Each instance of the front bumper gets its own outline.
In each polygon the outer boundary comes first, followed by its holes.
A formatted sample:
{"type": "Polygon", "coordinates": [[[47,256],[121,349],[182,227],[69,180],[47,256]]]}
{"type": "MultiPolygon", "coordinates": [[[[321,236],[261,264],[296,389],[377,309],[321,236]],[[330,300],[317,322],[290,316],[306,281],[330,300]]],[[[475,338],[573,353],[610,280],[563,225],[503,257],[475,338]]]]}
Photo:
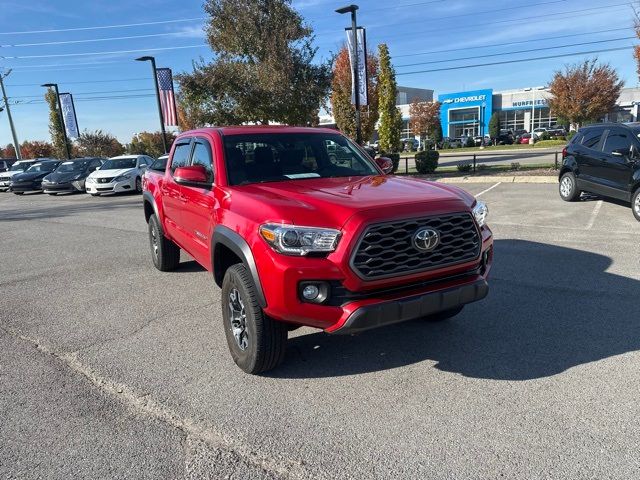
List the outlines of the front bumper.
{"type": "Polygon", "coordinates": [[[352,334],[371,329],[424,317],[448,310],[483,299],[488,295],[488,284],[484,278],[480,278],[469,284],[397,299],[360,307],[350,314],[341,325],[325,330],[329,333],[342,334],[352,334]]]}
{"type": "Polygon", "coordinates": [[[10,186],[10,190],[13,192],[26,192],[39,191],[42,189],[40,181],[35,183],[31,182],[32,183],[23,183],[19,184],[13,183],[10,186]]]}
{"type": "Polygon", "coordinates": [[[9,189],[11,181],[12,180],[8,179],[6,180],[0,180],[0,191],[6,191],[9,189]]]}
{"type": "Polygon", "coordinates": [[[57,183],[53,184],[49,183],[42,183],[42,190],[46,193],[56,193],[75,192],[79,192],[84,191],[84,180],[75,181],[64,183],[57,183]]]}
{"type": "Polygon", "coordinates": [[[133,190],[132,181],[130,180],[125,180],[120,182],[101,183],[93,182],[89,182],[85,183],[86,192],[92,194],[110,193],[114,193],[129,192],[133,190]]]}

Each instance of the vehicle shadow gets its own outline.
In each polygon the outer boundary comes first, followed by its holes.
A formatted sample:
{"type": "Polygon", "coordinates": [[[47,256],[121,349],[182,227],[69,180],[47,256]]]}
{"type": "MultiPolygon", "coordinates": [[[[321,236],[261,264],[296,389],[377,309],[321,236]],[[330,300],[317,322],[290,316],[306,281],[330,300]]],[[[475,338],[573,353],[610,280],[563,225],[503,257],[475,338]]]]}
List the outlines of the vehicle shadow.
{"type": "Polygon", "coordinates": [[[184,261],[180,262],[178,266],[173,270],[169,273],[175,272],[176,273],[194,273],[203,272],[207,270],[194,260],[189,261],[184,261]]]}
{"type": "Polygon", "coordinates": [[[580,365],[640,349],[640,324],[637,320],[637,294],[640,290],[640,281],[606,272],[613,261],[607,256],[551,245],[519,240],[497,240],[495,244],[495,265],[490,277],[491,287],[489,297],[481,302],[467,306],[461,314],[448,321],[436,324],[423,320],[409,322],[363,333],[357,336],[331,336],[321,332],[296,336],[289,340],[286,363],[269,375],[278,378],[306,378],[351,375],[391,369],[426,361],[433,362],[435,368],[469,377],[500,380],[525,380],[551,376],[580,365]]]}
{"type": "Polygon", "coordinates": [[[79,213],[90,211],[103,211],[107,210],[128,208],[139,209],[142,213],[142,203],[127,201],[109,201],[111,202],[98,203],[66,204],[52,202],[52,206],[32,208],[28,207],[21,209],[8,209],[0,210],[0,222],[22,221],[32,219],[48,219],[65,217],[79,213]]]}
{"type": "Polygon", "coordinates": [[[592,202],[601,200],[605,202],[629,208],[631,206],[630,202],[610,197],[601,196],[596,194],[590,193],[582,193],[581,197],[580,197],[579,201],[584,202],[592,202]]]}

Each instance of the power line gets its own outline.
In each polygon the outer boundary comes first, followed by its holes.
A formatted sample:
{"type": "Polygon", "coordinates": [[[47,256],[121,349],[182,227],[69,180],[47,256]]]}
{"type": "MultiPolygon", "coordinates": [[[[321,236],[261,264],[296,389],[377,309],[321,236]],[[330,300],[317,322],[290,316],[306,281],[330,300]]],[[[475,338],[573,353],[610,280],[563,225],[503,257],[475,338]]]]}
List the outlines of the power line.
{"type": "Polygon", "coordinates": [[[482,55],[477,55],[469,57],[463,57],[441,60],[435,60],[431,61],[400,65],[395,65],[396,68],[442,63],[457,61],[478,59],[479,58],[487,58],[525,53],[535,52],[553,49],[564,48],[579,46],[598,44],[624,40],[637,39],[636,35],[635,36],[623,37],[612,39],[603,40],[570,44],[560,46],[544,47],[538,47],[533,49],[529,49],[499,53],[482,55]]]}
{"type": "Polygon", "coordinates": [[[391,9],[397,9],[401,8],[419,6],[437,3],[441,3],[447,0],[433,0],[429,1],[419,2],[407,4],[394,5],[387,7],[380,7],[372,9],[367,9],[366,12],[379,11],[391,9]]]}
{"type": "Polygon", "coordinates": [[[576,36],[593,35],[603,33],[608,33],[622,31],[627,31],[631,29],[631,27],[620,28],[603,30],[580,33],[569,34],[540,38],[532,38],[525,40],[488,44],[473,46],[468,46],[450,49],[434,50],[425,51],[398,55],[394,55],[393,58],[397,58],[417,56],[439,53],[446,53],[476,49],[488,48],[514,45],[526,43],[560,39],[573,37],[576,36]]]}
{"type": "MultiPolygon", "coordinates": [[[[74,98],[82,98],[79,96],[84,95],[104,94],[109,93],[125,93],[145,91],[152,91],[155,89],[149,88],[142,88],[140,89],[136,89],[114,90],[101,91],[83,92],[73,92],[74,98]]],[[[15,95],[7,98],[13,99],[24,98],[41,98],[45,95],[43,94],[39,95],[23,95],[17,96],[15,95]]]]}
{"type": "MultiPolygon", "coordinates": [[[[605,6],[576,10],[560,12],[554,12],[553,15],[538,15],[502,20],[490,21],[456,27],[447,26],[442,28],[430,29],[421,31],[422,34],[429,33],[433,33],[443,31],[448,31],[467,30],[473,27],[482,27],[494,25],[498,25],[516,23],[520,23],[523,21],[528,21],[528,24],[544,22],[548,22],[552,19],[564,19],[563,15],[571,15],[571,18],[593,15],[592,10],[612,9],[614,10],[623,7],[628,8],[629,2],[614,4],[605,6]]],[[[398,35],[385,35],[385,39],[394,38],[407,34],[403,32],[398,35]]],[[[400,25],[405,25],[404,24],[387,24],[387,26],[400,25]]]]}
{"type": "MultiPolygon", "coordinates": [[[[86,97],[75,99],[75,96],[73,101],[84,102],[100,101],[109,100],[136,99],[141,98],[146,98],[155,97],[155,93],[150,94],[124,95],[108,96],[86,97]]],[[[43,100],[31,100],[33,101],[28,101],[10,102],[10,105],[15,106],[38,105],[47,103],[43,100]]]]}
{"type": "Polygon", "coordinates": [[[535,61],[540,60],[552,59],[572,56],[587,55],[599,53],[618,51],[626,50],[634,48],[633,46],[622,47],[614,48],[571,53],[529,58],[486,63],[457,66],[442,68],[417,71],[397,73],[397,76],[447,71],[458,70],[470,68],[518,63],[535,61]]]}
{"type": "Polygon", "coordinates": [[[152,38],[168,36],[183,36],[181,32],[168,32],[164,33],[124,36],[87,39],[75,40],[55,41],[31,43],[1,44],[0,48],[7,48],[41,46],[76,44],[96,42],[139,39],[144,38],[152,38]]]}
{"type": "MultiPolygon", "coordinates": [[[[61,82],[57,82],[66,84],[64,85],[82,84],[105,83],[126,82],[133,81],[137,81],[144,80],[149,81],[149,77],[136,77],[132,78],[122,78],[118,79],[98,80],[81,81],[61,82]]],[[[12,84],[6,86],[17,87],[36,86],[40,86],[40,83],[33,83],[31,84],[12,84]]]]}
{"type": "Polygon", "coordinates": [[[20,59],[43,58],[54,58],[65,57],[80,56],[103,55],[110,55],[128,53],[175,50],[181,49],[198,48],[206,46],[208,44],[203,43],[196,45],[178,46],[172,47],[150,48],[145,49],[123,50],[116,51],[96,52],[71,53],[61,54],[36,55],[22,56],[5,56],[4,59],[20,59]]]}
{"type": "Polygon", "coordinates": [[[61,29],[38,30],[5,32],[0,32],[0,35],[36,34],[61,32],[76,31],[82,31],[106,29],[119,28],[124,28],[140,26],[157,25],[175,23],[180,23],[199,20],[201,21],[207,19],[204,17],[198,17],[194,18],[189,18],[160,21],[125,24],[85,27],[80,27],[61,29]]]}

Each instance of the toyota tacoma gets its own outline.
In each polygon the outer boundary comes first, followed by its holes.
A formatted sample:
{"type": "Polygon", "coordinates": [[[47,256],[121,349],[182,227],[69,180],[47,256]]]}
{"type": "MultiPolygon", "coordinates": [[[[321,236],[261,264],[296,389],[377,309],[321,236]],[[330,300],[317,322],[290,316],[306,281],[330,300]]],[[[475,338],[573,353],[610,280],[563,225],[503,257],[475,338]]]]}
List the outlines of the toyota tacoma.
{"type": "Polygon", "coordinates": [[[146,175],[143,180],[143,202],[153,264],[161,271],[170,271],[178,266],[182,249],[211,273],[221,290],[222,316],[227,343],[234,362],[247,373],[260,373],[276,367],[284,358],[288,331],[300,326],[312,326],[333,334],[351,334],[412,319],[447,319],[459,313],[464,305],[484,298],[488,292],[487,278],[493,258],[493,237],[485,221],[488,211],[486,205],[459,188],[415,178],[387,175],[393,166],[388,158],[371,159],[361,148],[335,130],[276,126],[244,126],[201,129],[182,133],[173,144],[164,174],[146,175]]]}

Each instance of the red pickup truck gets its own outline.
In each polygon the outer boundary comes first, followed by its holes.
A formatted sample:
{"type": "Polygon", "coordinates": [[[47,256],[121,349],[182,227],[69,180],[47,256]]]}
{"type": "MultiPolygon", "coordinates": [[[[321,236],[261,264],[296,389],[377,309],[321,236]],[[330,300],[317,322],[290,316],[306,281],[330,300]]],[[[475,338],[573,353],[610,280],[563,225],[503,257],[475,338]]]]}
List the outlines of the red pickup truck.
{"type": "Polygon", "coordinates": [[[284,358],[288,331],[302,325],[319,328],[329,333],[348,334],[416,318],[446,319],[460,312],[464,305],[484,298],[488,292],[487,278],[493,258],[493,237],[485,221],[488,211],[485,205],[460,188],[413,178],[388,175],[392,165],[386,158],[371,159],[366,152],[335,130],[273,126],[247,126],[203,129],[183,133],[174,141],[164,174],[148,172],[143,181],[143,198],[153,263],[162,272],[178,266],[181,248],[212,274],[217,285],[222,288],[222,311],[224,328],[231,355],[238,366],[248,373],[261,373],[278,365],[284,358]]]}

